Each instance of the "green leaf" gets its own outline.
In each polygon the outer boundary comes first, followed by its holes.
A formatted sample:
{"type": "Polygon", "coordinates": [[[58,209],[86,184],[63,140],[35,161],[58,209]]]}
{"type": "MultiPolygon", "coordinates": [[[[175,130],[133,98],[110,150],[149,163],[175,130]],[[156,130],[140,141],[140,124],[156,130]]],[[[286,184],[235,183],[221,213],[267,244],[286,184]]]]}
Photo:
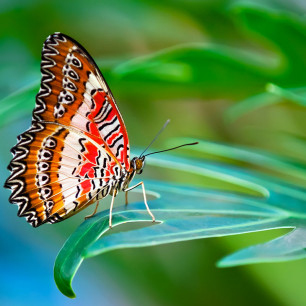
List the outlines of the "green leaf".
{"type": "MultiPolygon", "coordinates": [[[[226,145],[224,144],[208,141],[199,140],[199,144],[188,148],[189,150],[199,152],[208,157],[224,161],[228,163],[235,161],[241,163],[239,164],[256,166],[262,170],[272,170],[276,177],[282,176],[282,177],[286,176],[286,180],[295,183],[299,182],[301,186],[305,186],[306,182],[306,164],[290,159],[256,149],[250,149],[243,147],[226,145]]],[[[189,143],[196,140],[189,138],[178,138],[169,141],[169,146],[176,146],[182,143],[189,143]]],[[[286,143],[292,142],[293,138],[292,136],[287,136],[286,143]]],[[[300,141],[300,146],[304,144],[305,146],[305,140],[298,139],[295,141],[300,141]]]]}
{"type": "MultiPolygon", "coordinates": [[[[260,175],[237,167],[229,167],[223,164],[214,164],[194,159],[180,158],[165,154],[157,157],[151,156],[148,164],[177,171],[183,175],[188,172],[217,180],[240,187],[240,193],[233,193],[203,189],[162,182],[146,181],[146,188],[158,194],[155,200],[149,201],[150,207],[156,218],[157,222],[153,224],[146,210],[142,200],[127,206],[116,208],[113,213],[113,220],[114,228],[110,230],[108,226],[108,209],[85,221],[67,241],[57,257],[55,265],[55,280],[59,289],[70,298],[75,296],[71,286],[72,280],[83,259],[94,256],[111,250],[130,247],[141,247],[193,239],[231,235],[278,228],[301,228],[305,227],[306,210],[305,206],[306,194],[303,190],[286,184],[277,179],[267,176],[260,175]],[[145,227],[127,227],[127,223],[146,225],[145,227]]],[[[281,252],[268,254],[269,260],[286,260],[300,258],[305,255],[302,251],[304,244],[297,236],[295,244],[277,244],[281,252]],[[291,255],[284,256],[284,252],[291,255]]],[[[219,262],[219,266],[237,265],[255,262],[265,262],[267,257],[261,256],[257,257],[258,252],[247,250],[243,253],[239,253],[239,257],[219,262]]],[[[245,155],[249,161],[263,160],[268,166],[272,157],[250,152],[228,148],[226,155],[238,158],[245,155]]],[[[216,147],[211,150],[217,153],[224,150],[216,147]]],[[[286,161],[281,161],[284,171],[287,166],[286,161]]],[[[202,151],[206,147],[203,143],[198,150],[202,151]]],[[[288,167],[293,166],[288,163],[288,167]]]]}
{"type": "Polygon", "coordinates": [[[266,90],[274,95],[279,98],[278,102],[282,99],[285,99],[298,105],[305,106],[306,106],[306,99],[305,92],[306,94],[306,89],[305,87],[301,88],[289,89],[285,89],[281,87],[274,84],[267,84],[266,90]]]}
{"type": "Polygon", "coordinates": [[[277,97],[269,93],[260,93],[237,102],[228,108],[223,114],[225,121],[229,122],[233,122],[243,116],[253,111],[270,105],[277,104],[281,101],[280,100],[279,97],[277,97]]]}
{"type": "Polygon", "coordinates": [[[304,87],[285,89],[277,85],[269,82],[266,86],[266,93],[262,93],[254,96],[249,97],[235,104],[229,108],[227,110],[224,114],[224,118],[231,123],[244,115],[249,113],[260,108],[275,104],[278,104],[284,101],[284,100],[302,106],[306,106],[306,88],[304,87]]]}
{"type": "MultiPolygon", "coordinates": [[[[219,261],[217,264],[218,267],[228,267],[241,265],[253,263],[272,262],[276,262],[292,260],[301,259],[306,257],[306,231],[305,222],[300,224],[301,227],[294,230],[287,234],[283,236],[268,242],[264,244],[261,244],[244,249],[228,256],[219,261]]],[[[300,223],[296,220],[296,222],[292,222],[296,227],[300,223]]]]}
{"type": "Polygon", "coordinates": [[[84,222],[70,237],[63,247],[58,255],[55,263],[54,272],[54,278],[57,285],[61,292],[65,295],[71,298],[76,297],[71,287],[71,282],[84,257],[81,256],[83,249],[87,248],[93,241],[107,229],[108,225],[107,220],[105,225],[103,222],[93,224],[92,226],[87,226],[95,219],[91,219],[87,222],[84,222]]]}

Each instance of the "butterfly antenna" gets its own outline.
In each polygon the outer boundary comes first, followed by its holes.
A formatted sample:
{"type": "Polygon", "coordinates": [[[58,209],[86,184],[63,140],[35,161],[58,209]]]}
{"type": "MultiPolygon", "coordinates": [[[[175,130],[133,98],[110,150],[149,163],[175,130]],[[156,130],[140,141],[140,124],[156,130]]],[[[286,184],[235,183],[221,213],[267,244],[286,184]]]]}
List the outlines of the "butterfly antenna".
{"type": "Polygon", "coordinates": [[[180,145],[176,147],[171,148],[163,150],[150,153],[145,155],[146,156],[148,156],[154,154],[168,151],[176,149],[182,147],[191,145],[195,145],[199,143],[200,142],[193,142],[195,143],[191,143],[180,145]]]}
{"type": "Polygon", "coordinates": [[[166,127],[169,124],[170,120],[171,119],[168,119],[160,130],[156,135],[149,145],[145,148],[145,149],[141,154],[139,157],[140,158],[154,142],[166,127]]]}

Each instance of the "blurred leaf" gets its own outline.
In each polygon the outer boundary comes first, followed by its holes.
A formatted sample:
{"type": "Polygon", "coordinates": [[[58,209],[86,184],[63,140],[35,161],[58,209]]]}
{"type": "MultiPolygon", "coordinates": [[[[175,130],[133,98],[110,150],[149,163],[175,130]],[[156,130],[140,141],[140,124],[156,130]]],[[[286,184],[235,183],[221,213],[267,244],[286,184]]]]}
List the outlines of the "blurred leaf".
{"type": "MultiPolygon", "coordinates": [[[[303,68],[306,64],[303,53],[305,36],[305,21],[297,16],[254,6],[250,7],[246,4],[236,5],[229,10],[236,23],[237,28],[243,28],[257,46],[251,51],[250,47],[235,48],[220,44],[187,44],[163,50],[153,54],[126,62],[114,69],[114,75],[126,80],[131,87],[136,81],[145,86],[149,84],[155,84],[154,91],[150,94],[154,96],[155,91],[159,96],[170,92],[173,98],[186,96],[186,88],[181,86],[182,83],[188,84],[188,97],[221,98],[236,98],[263,91],[266,83],[271,82],[293,86],[304,84],[306,80],[303,68]],[[167,93],[163,88],[168,84],[167,93]],[[164,85],[157,85],[160,81],[164,85]]],[[[233,118],[247,111],[252,101],[239,107],[230,114],[233,118]]],[[[274,98],[269,98],[262,102],[258,96],[254,108],[267,103],[273,103],[274,98]]]]}
{"type": "Polygon", "coordinates": [[[241,101],[237,102],[227,109],[223,115],[225,120],[229,122],[232,122],[236,120],[244,115],[249,113],[260,108],[279,103],[279,97],[274,96],[269,93],[262,93],[255,95],[247,98],[241,101]]]}
{"type": "Polygon", "coordinates": [[[268,92],[272,93],[273,94],[279,98],[282,99],[282,98],[295,103],[302,106],[306,106],[306,99],[305,92],[306,94],[306,89],[305,87],[301,88],[291,89],[285,89],[278,86],[274,84],[268,84],[266,88],[268,92]]]}
{"type": "MultiPolygon", "coordinates": [[[[287,185],[278,180],[234,167],[229,167],[223,164],[213,164],[164,154],[157,157],[151,156],[149,161],[151,165],[195,174],[233,183],[240,186],[248,194],[204,190],[161,182],[146,182],[146,188],[158,193],[157,199],[148,202],[158,222],[153,224],[145,209],[142,201],[123,207],[115,208],[113,215],[113,225],[120,231],[109,230],[108,223],[108,210],[103,211],[85,222],[71,235],[58,255],[55,265],[55,280],[60,290],[69,297],[75,296],[71,286],[72,280],[83,259],[97,255],[114,249],[130,247],[140,247],[200,238],[223,236],[279,228],[301,228],[306,227],[305,221],[306,209],[304,204],[306,200],[306,195],[305,191],[296,187],[287,185]],[[147,227],[120,229],[126,222],[149,222],[147,227]],[[255,198],[254,193],[260,195],[255,198]]],[[[281,253],[269,253],[269,260],[286,260],[300,258],[302,247],[306,246],[306,241],[297,239],[301,244],[278,244],[281,253]],[[291,253],[286,257],[282,256],[283,253],[291,253]]],[[[265,157],[247,150],[241,151],[228,148],[227,152],[237,159],[242,156],[249,161],[262,159],[267,164],[272,161],[269,156],[265,157]]],[[[225,266],[251,263],[255,261],[265,262],[266,257],[262,256],[257,259],[256,254],[252,257],[247,251],[231,262],[225,260],[218,265],[225,266]]],[[[285,171],[288,167],[286,163],[281,163],[277,166],[285,171]]],[[[220,152],[220,148],[216,146],[210,150],[216,153],[220,152]]],[[[205,150],[205,144],[197,150],[205,150]]]]}
{"type": "MultiPolygon", "coordinates": [[[[269,72],[275,74],[270,77],[269,82],[273,83],[284,84],[285,87],[306,85],[306,76],[304,72],[304,68],[306,64],[304,53],[304,42],[306,38],[306,24],[305,20],[296,15],[284,12],[274,11],[254,6],[256,5],[249,6],[245,4],[236,4],[230,9],[236,17],[236,22],[244,27],[249,33],[253,33],[253,38],[257,39],[263,46],[274,49],[275,54],[280,60],[279,65],[269,72]]],[[[225,114],[225,118],[231,121],[235,120],[243,115],[261,107],[273,104],[278,103],[279,99],[275,95],[281,96],[287,99],[298,102],[297,97],[289,96],[282,92],[274,85],[268,85],[267,91],[270,93],[262,93],[242,100],[229,108],[225,114]]],[[[299,100],[299,104],[306,102],[299,100]]]]}
{"type": "Polygon", "coordinates": [[[248,33],[253,33],[255,38],[262,44],[267,47],[272,47],[275,51],[277,55],[281,60],[278,67],[275,71],[274,78],[270,80],[288,86],[297,86],[306,82],[306,76],[304,72],[304,68],[306,65],[306,61],[304,53],[304,44],[306,37],[306,24],[305,19],[293,14],[286,12],[274,11],[258,7],[254,5],[249,6],[245,4],[239,5],[240,4],[234,6],[231,10],[236,17],[239,24],[245,27],[248,33]]]}
{"type": "Polygon", "coordinates": [[[271,241],[244,249],[228,256],[224,258],[217,263],[218,267],[230,267],[240,265],[255,263],[284,261],[301,259],[306,257],[306,231],[305,222],[301,222],[300,225],[298,220],[291,222],[296,226],[302,226],[296,229],[285,235],[271,241]]]}
{"type": "MultiPolygon", "coordinates": [[[[241,165],[245,166],[252,165],[257,166],[261,170],[271,170],[275,173],[275,177],[279,177],[279,175],[286,176],[287,182],[288,180],[292,183],[288,177],[294,178],[299,182],[301,186],[305,186],[306,182],[306,163],[297,162],[296,160],[283,157],[256,149],[250,149],[245,147],[233,146],[215,142],[199,140],[199,144],[188,148],[188,150],[195,151],[211,156],[214,159],[221,157],[223,162],[229,163],[236,160],[241,165]]],[[[176,146],[182,143],[189,143],[196,140],[193,138],[178,138],[170,141],[169,146],[176,146]]],[[[305,145],[305,138],[304,143],[305,145]]]]}
{"type": "Polygon", "coordinates": [[[18,119],[31,113],[34,108],[35,104],[35,98],[39,88],[39,84],[40,83],[36,82],[23,88],[13,93],[0,101],[0,127],[10,123],[18,119]]]}
{"type": "Polygon", "coordinates": [[[262,93],[248,98],[233,105],[224,113],[224,118],[230,122],[234,121],[239,118],[255,110],[271,105],[280,103],[284,101],[289,101],[302,106],[306,106],[306,87],[285,89],[277,85],[270,83],[266,84],[266,93],[262,93]]]}
{"type": "Polygon", "coordinates": [[[145,83],[163,83],[160,89],[162,93],[165,86],[174,86],[167,89],[172,93],[172,98],[176,98],[183,93],[187,96],[218,97],[231,97],[234,95],[245,93],[255,89],[259,90],[268,79],[269,71],[273,68],[275,64],[271,58],[267,56],[263,56],[257,53],[215,44],[187,44],[168,49],[123,63],[115,68],[113,72],[115,76],[120,78],[124,81],[145,83]],[[187,92],[185,87],[180,86],[183,82],[189,86],[187,92]],[[235,89],[240,90],[235,92],[235,89]]]}

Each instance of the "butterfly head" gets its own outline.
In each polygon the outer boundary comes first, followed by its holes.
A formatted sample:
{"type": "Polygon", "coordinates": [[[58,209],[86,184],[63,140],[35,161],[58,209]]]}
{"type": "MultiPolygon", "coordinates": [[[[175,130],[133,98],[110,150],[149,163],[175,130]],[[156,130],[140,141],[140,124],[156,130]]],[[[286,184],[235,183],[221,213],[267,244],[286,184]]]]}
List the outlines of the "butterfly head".
{"type": "Polygon", "coordinates": [[[134,157],[131,162],[132,169],[133,168],[136,172],[137,174],[141,174],[143,171],[143,169],[145,165],[145,156],[140,156],[142,157],[134,157]]]}

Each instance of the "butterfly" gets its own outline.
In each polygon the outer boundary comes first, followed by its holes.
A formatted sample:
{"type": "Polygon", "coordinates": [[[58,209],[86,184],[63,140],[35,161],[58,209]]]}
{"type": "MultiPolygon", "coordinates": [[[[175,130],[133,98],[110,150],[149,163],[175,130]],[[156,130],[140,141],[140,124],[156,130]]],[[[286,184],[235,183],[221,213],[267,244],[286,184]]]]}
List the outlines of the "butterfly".
{"type": "Polygon", "coordinates": [[[119,191],[125,191],[127,205],[127,192],[138,186],[142,186],[144,201],[147,210],[154,222],[155,218],[148,205],[143,181],[129,188],[130,183],[136,174],[140,174],[143,170],[145,162],[145,155],[141,155],[130,160],[129,140],[127,130],[114,98],[103,76],[91,56],[80,44],[70,37],[61,33],[54,33],[47,38],[42,48],[41,70],[42,76],[40,89],[36,97],[36,104],[33,111],[31,128],[18,136],[18,142],[11,150],[13,157],[8,167],[11,173],[5,183],[5,187],[11,189],[10,202],[18,205],[18,216],[23,217],[35,228],[45,223],[56,223],[72,216],[97,201],[96,209],[91,216],[96,213],[100,200],[108,195],[112,196],[110,208],[109,226],[112,227],[112,211],[115,198],[119,191]]]}

